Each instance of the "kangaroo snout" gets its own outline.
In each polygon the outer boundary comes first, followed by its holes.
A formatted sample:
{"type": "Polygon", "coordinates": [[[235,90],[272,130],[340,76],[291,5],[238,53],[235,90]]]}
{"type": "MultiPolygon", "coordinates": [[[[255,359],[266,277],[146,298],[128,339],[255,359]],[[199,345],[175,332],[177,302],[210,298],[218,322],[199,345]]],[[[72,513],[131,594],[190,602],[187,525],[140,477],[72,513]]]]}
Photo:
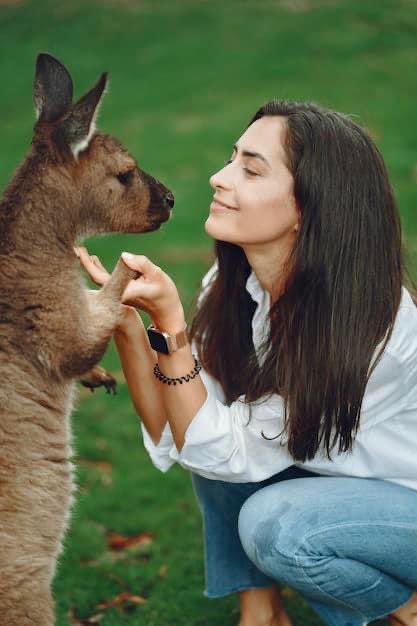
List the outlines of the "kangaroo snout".
{"type": "Polygon", "coordinates": [[[148,186],[150,197],[148,214],[149,226],[148,230],[154,230],[156,229],[170,218],[172,209],[174,208],[175,200],[173,193],[161,183],[148,174],[142,172],[145,184],[148,186]]]}

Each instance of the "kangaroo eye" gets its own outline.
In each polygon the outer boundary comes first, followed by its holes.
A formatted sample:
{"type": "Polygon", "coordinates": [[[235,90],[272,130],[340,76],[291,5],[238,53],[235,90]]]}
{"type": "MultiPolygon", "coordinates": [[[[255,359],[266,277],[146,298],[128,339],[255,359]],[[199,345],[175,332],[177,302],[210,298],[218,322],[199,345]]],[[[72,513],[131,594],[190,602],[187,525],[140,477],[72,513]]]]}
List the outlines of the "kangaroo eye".
{"type": "Polygon", "coordinates": [[[134,175],[134,171],[132,170],[128,170],[128,171],[117,174],[116,177],[121,184],[126,186],[129,185],[132,180],[134,175]]]}

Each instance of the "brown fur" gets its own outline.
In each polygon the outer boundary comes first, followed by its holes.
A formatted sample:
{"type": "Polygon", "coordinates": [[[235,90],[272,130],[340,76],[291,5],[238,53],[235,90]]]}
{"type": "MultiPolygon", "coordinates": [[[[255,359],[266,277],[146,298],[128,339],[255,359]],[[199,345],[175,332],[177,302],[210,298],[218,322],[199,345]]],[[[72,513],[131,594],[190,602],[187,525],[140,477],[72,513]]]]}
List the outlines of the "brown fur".
{"type": "MultiPolygon", "coordinates": [[[[35,100],[42,111],[35,128],[31,151],[8,187],[0,204],[0,620],[1,626],[52,626],[54,622],[50,585],[69,515],[73,494],[71,455],[70,415],[74,397],[74,379],[83,375],[102,357],[119,317],[121,295],[132,274],[120,260],[106,287],[95,293],[87,291],[79,274],[79,264],[72,247],[83,236],[97,233],[124,232],[137,233],[155,229],[168,218],[174,200],[166,188],[139,169],[134,160],[115,138],[102,134],[93,134],[88,147],[75,158],[68,138],[78,143],[82,138],[79,128],[87,107],[74,105],[69,108],[63,101],[72,99],[72,85],[64,85],[65,98],[50,92],[51,77],[65,74],[66,69],[48,55],[41,55],[35,83],[35,100]]],[[[102,84],[90,92],[97,102],[87,111],[91,121],[101,96],[102,84]]]]}

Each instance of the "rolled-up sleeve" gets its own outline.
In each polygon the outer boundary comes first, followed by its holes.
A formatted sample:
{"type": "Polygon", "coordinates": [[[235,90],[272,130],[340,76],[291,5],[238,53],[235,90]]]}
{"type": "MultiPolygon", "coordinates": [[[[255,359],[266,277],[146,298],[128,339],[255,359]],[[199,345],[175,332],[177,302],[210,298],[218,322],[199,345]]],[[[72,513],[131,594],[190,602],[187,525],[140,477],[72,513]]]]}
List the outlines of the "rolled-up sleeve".
{"type": "Polygon", "coordinates": [[[194,417],[185,434],[185,442],[180,452],[174,448],[170,453],[170,457],[184,467],[204,477],[211,479],[226,480],[230,482],[259,482],[292,465],[293,461],[283,443],[281,433],[283,425],[283,403],[281,398],[275,395],[263,401],[259,401],[250,405],[245,403],[242,398],[228,406],[209,393],[204,404],[194,417]]]}
{"type": "Polygon", "coordinates": [[[170,456],[170,452],[173,446],[175,446],[169,423],[167,423],[162,433],[158,444],[154,443],[143,423],[141,423],[141,427],[144,446],[149,455],[154,466],[161,471],[164,472],[168,471],[175,461],[170,456]]]}
{"type": "Polygon", "coordinates": [[[280,396],[274,395],[262,401],[246,404],[242,398],[226,406],[220,385],[203,370],[201,375],[207,390],[207,399],[194,417],[185,434],[185,442],[180,452],[176,449],[169,423],[165,426],[160,441],[155,445],[142,423],[144,445],[153,463],[160,471],[165,472],[175,463],[206,478],[236,482],[256,482],[267,478],[292,465],[293,461],[282,439],[284,405],[280,396]]]}

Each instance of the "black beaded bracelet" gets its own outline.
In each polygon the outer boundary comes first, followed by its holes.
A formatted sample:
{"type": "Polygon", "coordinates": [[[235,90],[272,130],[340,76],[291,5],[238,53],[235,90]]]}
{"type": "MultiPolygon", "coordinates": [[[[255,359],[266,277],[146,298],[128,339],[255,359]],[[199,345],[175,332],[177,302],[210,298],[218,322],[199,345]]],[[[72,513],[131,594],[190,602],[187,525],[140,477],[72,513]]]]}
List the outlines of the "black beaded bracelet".
{"type": "Polygon", "coordinates": [[[162,373],[159,367],[158,362],[154,367],[153,372],[156,378],[160,380],[164,384],[172,385],[183,384],[183,382],[189,382],[197,376],[200,371],[202,367],[197,358],[193,355],[195,365],[192,371],[188,374],[184,376],[173,378],[168,377],[162,373]]]}

